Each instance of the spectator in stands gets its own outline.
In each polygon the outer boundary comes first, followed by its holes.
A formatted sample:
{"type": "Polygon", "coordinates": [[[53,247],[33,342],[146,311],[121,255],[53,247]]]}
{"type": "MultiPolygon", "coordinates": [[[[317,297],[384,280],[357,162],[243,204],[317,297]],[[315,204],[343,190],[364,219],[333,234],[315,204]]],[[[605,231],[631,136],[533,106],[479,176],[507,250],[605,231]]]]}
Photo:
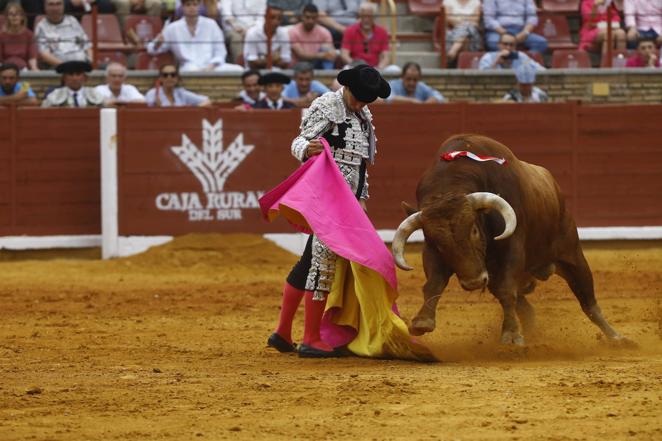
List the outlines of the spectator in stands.
{"type": "Polygon", "coordinates": [[[385,100],[394,103],[442,103],[446,100],[441,93],[427,85],[421,81],[422,72],[419,64],[414,62],[407,62],[402,69],[402,74],[400,79],[390,81],[391,95],[385,100]]]}
{"type": "Polygon", "coordinates": [[[183,0],[184,18],[168,24],[158,36],[147,45],[147,51],[153,55],[172,51],[176,59],[181,66],[181,71],[216,71],[237,72],[244,71],[241,66],[225,62],[227,54],[223,34],[218,25],[214,20],[199,15],[199,0],[183,0]]]}
{"type": "Polygon", "coordinates": [[[262,91],[262,87],[259,83],[261,75],[259,71],[255,70],[246,70],[241,77],[243,88],[235,99],[235,101],[241,103],[234,109],[241,110],[247,110],[254,107],[257,103],[259,101],[266,97],[266,94],[262,91]]]}
{"type": "MultiPolygon", "coordinates": [[[[220,7],[221,1],[215,0],[200,0],[198,8],[198,15],[210,18],[220,23],[221,16],[221,12],[220,7]]],[[[184,16],[184,12],[183,3],[181,0],[176,0],[175,5],[175,18],[176,20],[184,16]]]]}
{"type": "Polygon", "coordinates": [[[653,38],[658,46],[662,44],[662,0],[626,0],[624,4],[625,20],[625,26],[627,30],[628,47],[635,47],[640,38],[653,38]]]}
{"type": "Polygon", "coordinates": [[[335,47],[340,47],[345,29],[357,22],[359,6],[362,0],[313,0],[313,3],[318,7],[319,13],[319,23],[331,31],[335,47]]]}
{"type": "Polygon", "coordinates": [[[44,0],[46,17],[37,24],[35,31],[39,57],[45,64],[52,67],[57,66],[67,61],[88,61],[92,59],[91,46],[87,36],[79,22],[73,16],[64,14],[64,5],[63,0],[44,0]]]}
{"type": "Polygon", "coordinates": [[[283,16],[280,26],[291,26],[300,22],[301,17],[304,6],[310,3],[310,0],[268,0],[267,6],[277,8],[283,10],[283,16]]]}
{"type": "Polygon", "coordinates": [[[243,52],[244,38],[247,30],[263,20],[266,12],[266,0],[256,0],[230,1],[226,0],[221,2],[223,26],[226,40],[229,42],[230,58],[231,62],[236,62],[243,52]]]}
{"type": "Polygon", "coordinates": [[[161,17],[162,3],[160,0],[111,0],[115,8],[117,17],[123,25],[125,17],[131,14],[144,14],[161,17]]]}
{"type": "Polygon", "coordinates": [[[600,51],[604,54],[607,50],[608,42],[606,38],[607,34],[608,10],[610,8],[612,15],[612,35],[615,49],[625,49],[626,35],[623,29],[620,28],[620,16],[618,11],[611,1],[607,7],[607,0],[582,0],[581,6],[582,26],[580,30],[580,40],[579,49],[591,51],[600,51]]]}
{"type": "Polygon", "coordinates": [[[333,69],[338,54],[333,44],[332,34],[325,28],[317,23],[318,19],[318,8],[313,4],[308,4],[303,8],[302,21],[289,29],[289,36],[293,58],[295,62],[299,60],[311,62],[315,69],[333,69]]]}
{"type": "Polygon", "coordinates": [[[111,0],[65,0],[65,12],[72,15],[79,16],[90,12],[92,3],[96,3],[98,7],[98,12],[104,14],[111,14],[115,13],[115,7],[111,0]]]}
{"type": "Polygon", "coordinates": [[[628,59],[625,66],[629,68],[636,67],[660,67],[659,59],[656,53],[655,39],[650,37],[646,38],[641,38],[638,43],[637,52],[628,59]]]}
{"type": "Polygon", "coordinates": [[[35,94],[27,82],[19,82],[19,67],[13,64],[2,64],[0,67],[0,105],[34,106],[38,104],[35,94]]]}
{"type": "Polygon", "coordinates": [[[258,101],[254,108],[259,109],[264,109],[279,110],[295,108],[295,105],[283,99],[282,94],[284,85],[290,83],[290,78],[283,74],[278,72],[271,72],[262,76],[259,81],[260,85],[264,86],[266,97],[258,101]]]}
{"type": "Polygon", "coordinates": [[[544,53],[548,45],[547,41],[543,36],[532,33],[538,21],[534,0],[484,0],[483,7],[484,22],[486,30],[486,41],[487,49],[491,51],[497,50],[498,44],[501,35],[509,33],[515,36],[517,44],[522,44],[529,50],[535,52],[544,53]]]}
{"type": "Polygon", "coordinates": [[[446,48],[448,61],[452,61],[456,59],[460,51],[464,50],[473,51],[482,51],[482,36],[479,29],[482,5],[480,0],[444,0],[443,4],[446,11],[446,48]]]}
{"type": "Polygon", "coordinates": [[[127,76],[126,67],[118,62],[110,62],[106,68],[106,84],[98,85],[94,90],[103,98],[105,106],[112,106],[117,104],[136,103],[145,103],[145,98],[138,90],[135,86],[125,83],[127,76]]]}
{"type": "Polygon", "coordinates": [[[314,79],[314,72],[313,67],[310,63],[304,62],[298,62],[294,68],[294,81],[288,83],[283,92],[284,100],[290,102],[298,107],[308,107],[314,99],[331,90],[323,84],[314,79]]]}
{"type": "Polygon", "coordinates": [[[36,44],[33,37],[33,33],[26,26],[27,21],[24,10],[19,3],[9,3],[4,11],[5,21],[4,29],[0,30],[0,62],[15,64],[20,69],[39,70],[37,66],[37,53],[36,44]]]}
{"type": "Polygon", "coordinates": [[[96,92],[94,88],[85,86],[87,78],[86,73],[92,71],[92,67],[87,61],[68,61],[61,64],[56,67],[56,72],[62,74],[62,82],[63,86],[55,89],[47,95],[42,103],[42,107],[88,107],[101,106],[103,103],[103,98],[96,92]]]}
{"type": "Polygon", "coordinates": [[[264,22],[259,22],[253,26],[247,31],[244,44],[244,55],[246,67],[253,69],[267,68],[267,34],[271,35],[271,52],[272,66],[280,68],[287,68],[291,63],[291,49],[288,32],[285,28],[280,26],[284,10],[270,6],[267,9],[264,22]]]}
{"type": "Polygon", "coordinates": [[[517,42],[516,36],[510,33],[503,33],[500,38],[497,51],[489,52],[483,55],[480,60],[479,65],[479,70],[496,69],[507,69],[516,68],[523,63],[528,62],[532,63],[538,70],[545,70],[545,68],[534,60],[529,57],[526,53],[516,50],[517,42]]]}
{"type": "Polygon", "coordinates": [[[349,64],[353,60],[359,58],[363,60],[370,66],[377,68],[383,69],[390,65],[389,38],[388,31],[375,23],[374,17],[377,12],[377,5],[373,3],[361,3],[359,10],[359,21],[347,28],[344,34],[341,49],[341,58],[344,64],[349,64]]]}
{"type": "Polygon", "coordinates": [[[522,64],[515,69],[515,75],[517,79],[517,84],[515,88],[511,90],[503,97],[503,101],[507,102],[526,103],[544,103],[549,101],[549,96],[545,91],[535,86],[534,85],[536,77],[536,66],[529,62],[527,62],[522,64]]]}
{"type": "Polygon", "coordinates": [[[145,98],[149,107],[177,107],[186,106],[211,107],[211,100],[206,96],[197,94],[179,86],[179,71],[177,66],[173,64],[164,64],[159,70],[159,77],[156,82],[155,87],[151,89],[146,93],[145,98]]]}

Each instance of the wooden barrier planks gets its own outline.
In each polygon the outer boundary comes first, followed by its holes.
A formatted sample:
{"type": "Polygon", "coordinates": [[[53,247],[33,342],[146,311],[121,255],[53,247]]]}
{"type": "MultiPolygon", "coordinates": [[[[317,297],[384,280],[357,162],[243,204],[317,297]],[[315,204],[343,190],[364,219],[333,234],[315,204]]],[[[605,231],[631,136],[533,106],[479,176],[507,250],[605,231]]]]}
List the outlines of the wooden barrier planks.
{"type": "MultiPolygon", "coordinates": [[[[440,143],[455,133],[472,132],[488,135],[509,146],[520,159],[547,167],[558,180],[580,226],[629,226],[662,225],[662,205],[658,202],[662,187],[662,159],[658,153],[662,142],[662,105],[614,106],[584,106],[576,103],[533,105],[477,104],[458,103],[443,105],[371,105],[379,140],[376,165],[369,168],[370,194],[369,213],[377,229],[394,229],[404,216],[399,203],[404,200],[414,204],[416,183],[425,169],[435,162],[440,143]]],[[[301,116],[299,110],[238,112],[231,109],[118,109],[119,191],[120,235],[173,235],[191,232],[292,232],[286,222],[264,223],[254,203],[254,199],[283,180],[299,165],[290,154],[291,141],[297,134],[301,116]],[[194,172],[189,160],[179,158],[172,148],[182,145],[183,134],[211,163],[206,170],[194,172]],[[255,147],[249,154],[225,162],[216,160],[241,134],[244,144],[255,147]],[[212,127],[222,120],[222,129],[217,133],[209,132],[205,150],[203,119],[212,127]],[[223,167],[237,168],[221,179],[223,167]]],[[[100,230],[99,112],[95,109],[0,108],[0,235],[98,234],[100,230]]]]}
{"type": "Polygon", "coordinates": [[[9,178],[14,187],[10,225],[1,224],[0,234],[7,235],[25,234],[34,235],[77,234],[91,234],[100,232],[100,213],[99,122],[98,109],[62,109],[14,108],[13,134],[15,145],[12,155],[12,167],[9,178]]]}

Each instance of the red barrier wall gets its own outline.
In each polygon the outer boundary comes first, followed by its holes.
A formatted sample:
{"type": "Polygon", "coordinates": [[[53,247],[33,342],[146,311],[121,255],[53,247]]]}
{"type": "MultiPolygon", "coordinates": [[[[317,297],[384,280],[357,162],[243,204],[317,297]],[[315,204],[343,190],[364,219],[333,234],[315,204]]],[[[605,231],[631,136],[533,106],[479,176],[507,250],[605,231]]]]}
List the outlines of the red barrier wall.
{"type": "Polygon", "coordinates": [[[96,234],[100,233],[100,221],[99,112],[95,109],[76,109],[66,110],[30,108],[0,108],[0,202],[0,235],[23,235],[96,234]]]}
{"type": "MultiPolygon", "coordinates": [[[[534,105],[459,104],[372,106],[379,140],[377,162],[370,169],[370,215],[377,228],[395,228],[403,216],[399,208],[400,200],[415,202],[414,192],[419,175],[436,160],[437,147],[450,135],[463,132],[483,133],[505,143],[522,159],[548,167],[559,182],[580,226],[627,226],[662,225],[662,204],[658,203],[662,188],[662,160],[659,154],[662,137],[662,106],[583,106],[575,103],[534,105]]],[[[119,109],[118,115],[120,235],[182,234],[189,232],[249,232],[292,231],[284,221],[271,225],[261,222],[254,198],[283,180],[298,164],[289,154],[289,146],[298,129],[300,111],[259,111],[247,113],[224,109],[119,109]],[[192,160],[180,159],[171,147],[182,146],[184,134],[202,156],[205,146],[201,121],[205,120],[213,125],[222,120],[222,145],[208,132],[208,165],[197,177],[187,164],[192,160]],[[254,146],[252,151],[229,162],[218,159],[241,133],[244,145],[254,146]],[[210,208],[203,186],[213,195],[210,208]],[[224,177],[222,172],[227,165],[235,169],[224,177]]],[[[100,232],[99,113],[92,109],[0,109],[0,235],[96,234],[100,232]]]]}
{"type": "Polygon", "coordinates": [[[297,166],[297,162],[289,153],[289,144],[297,133],[300,111],[294,110],[277,112],[257,111],[249,114],[232,110],[189,109],[185,110],[155,110],[127,109],[120,112],[118,120],[119,150],[119,229],[120,235],[175,235],[190,232],[257,232],[278,231],[262,221],[255,203],[259,192],[265,192],[282,180],[297,166]],[[243,142],[255,147],[228,177],[222,189],[224,193],[236,192],[246,201],[250,198],[254,208],[223,208],[227,201],[219,201],[209,208],[205,191],[193,172],[176,155],[170,147],[182,145],[182,138],[185,134],[197,149],[223,147],[215,155],[221,155],[239,134],[243,134],[243,142]],[[222,144],[210,142],[205,146],[202,127],[204,119],[213,125],[222,119],[222,144]],[[220,209],[223,216],[230,216],[229,220],[207,220],[208,216],[218,217],[220,209]],[[180,204],[191,209],[175,210],[180,204]],[[199,205],[193,202],[190,197],[197,198],[199,205]],[[159,209],[156,202],[160,205],[171,209],[159,209]]]}

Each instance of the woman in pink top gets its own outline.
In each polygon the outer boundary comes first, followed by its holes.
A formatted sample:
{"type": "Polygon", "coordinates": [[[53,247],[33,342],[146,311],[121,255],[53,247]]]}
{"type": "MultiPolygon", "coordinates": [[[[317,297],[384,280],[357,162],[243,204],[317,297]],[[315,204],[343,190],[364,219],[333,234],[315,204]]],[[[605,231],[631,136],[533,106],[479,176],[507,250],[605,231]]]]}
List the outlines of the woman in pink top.
{"type": "Polygon", "coordinates": [[[9,3],[5,9],[5,25],[0,34],[0,61],[3,63],[12,63],[22,69],[38,70],[37,65],[37,54],[35,42],[33,38],[33,34],[26,26],[26,17],[24,11],[19,3],[9,3]]]}
{"type": "Polygon", "coordinates": [[[621,18],[617,9],[611,1],[607,0],[582,0],[581,6],[582,24],[580,31],[580,43],[579,48],[584,50],[597,51],[601,45],[602,52],[606,52],[607,46],[607,33],[608,11],[611,11],[612,19],[612,36],[615,49],[625,49],[626,34],[620,26],[621,18]]]}

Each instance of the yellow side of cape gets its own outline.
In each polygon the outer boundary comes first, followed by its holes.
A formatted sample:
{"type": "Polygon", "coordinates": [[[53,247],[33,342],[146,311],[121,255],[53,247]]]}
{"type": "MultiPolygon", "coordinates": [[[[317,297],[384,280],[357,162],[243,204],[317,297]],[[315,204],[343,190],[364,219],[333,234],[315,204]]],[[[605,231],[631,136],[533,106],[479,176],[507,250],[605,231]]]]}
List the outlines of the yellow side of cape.
{"type": "Polygon", "coordinates": [[[429,349],[413,340],[404,321],[392,311],[391,306],[397,298],[398,294],[384,279],[380,274],[373,270],[338,256],[336,262],[336,272],[333,286],[327,301],[327,309],[338,308],[334,317],[334,322],[339,325],[350,326],[357,330],[357,334],[347,347],[355,355],[367,357],[407,359],[423,361],[431,361],[436,360],[429,349]]]}

